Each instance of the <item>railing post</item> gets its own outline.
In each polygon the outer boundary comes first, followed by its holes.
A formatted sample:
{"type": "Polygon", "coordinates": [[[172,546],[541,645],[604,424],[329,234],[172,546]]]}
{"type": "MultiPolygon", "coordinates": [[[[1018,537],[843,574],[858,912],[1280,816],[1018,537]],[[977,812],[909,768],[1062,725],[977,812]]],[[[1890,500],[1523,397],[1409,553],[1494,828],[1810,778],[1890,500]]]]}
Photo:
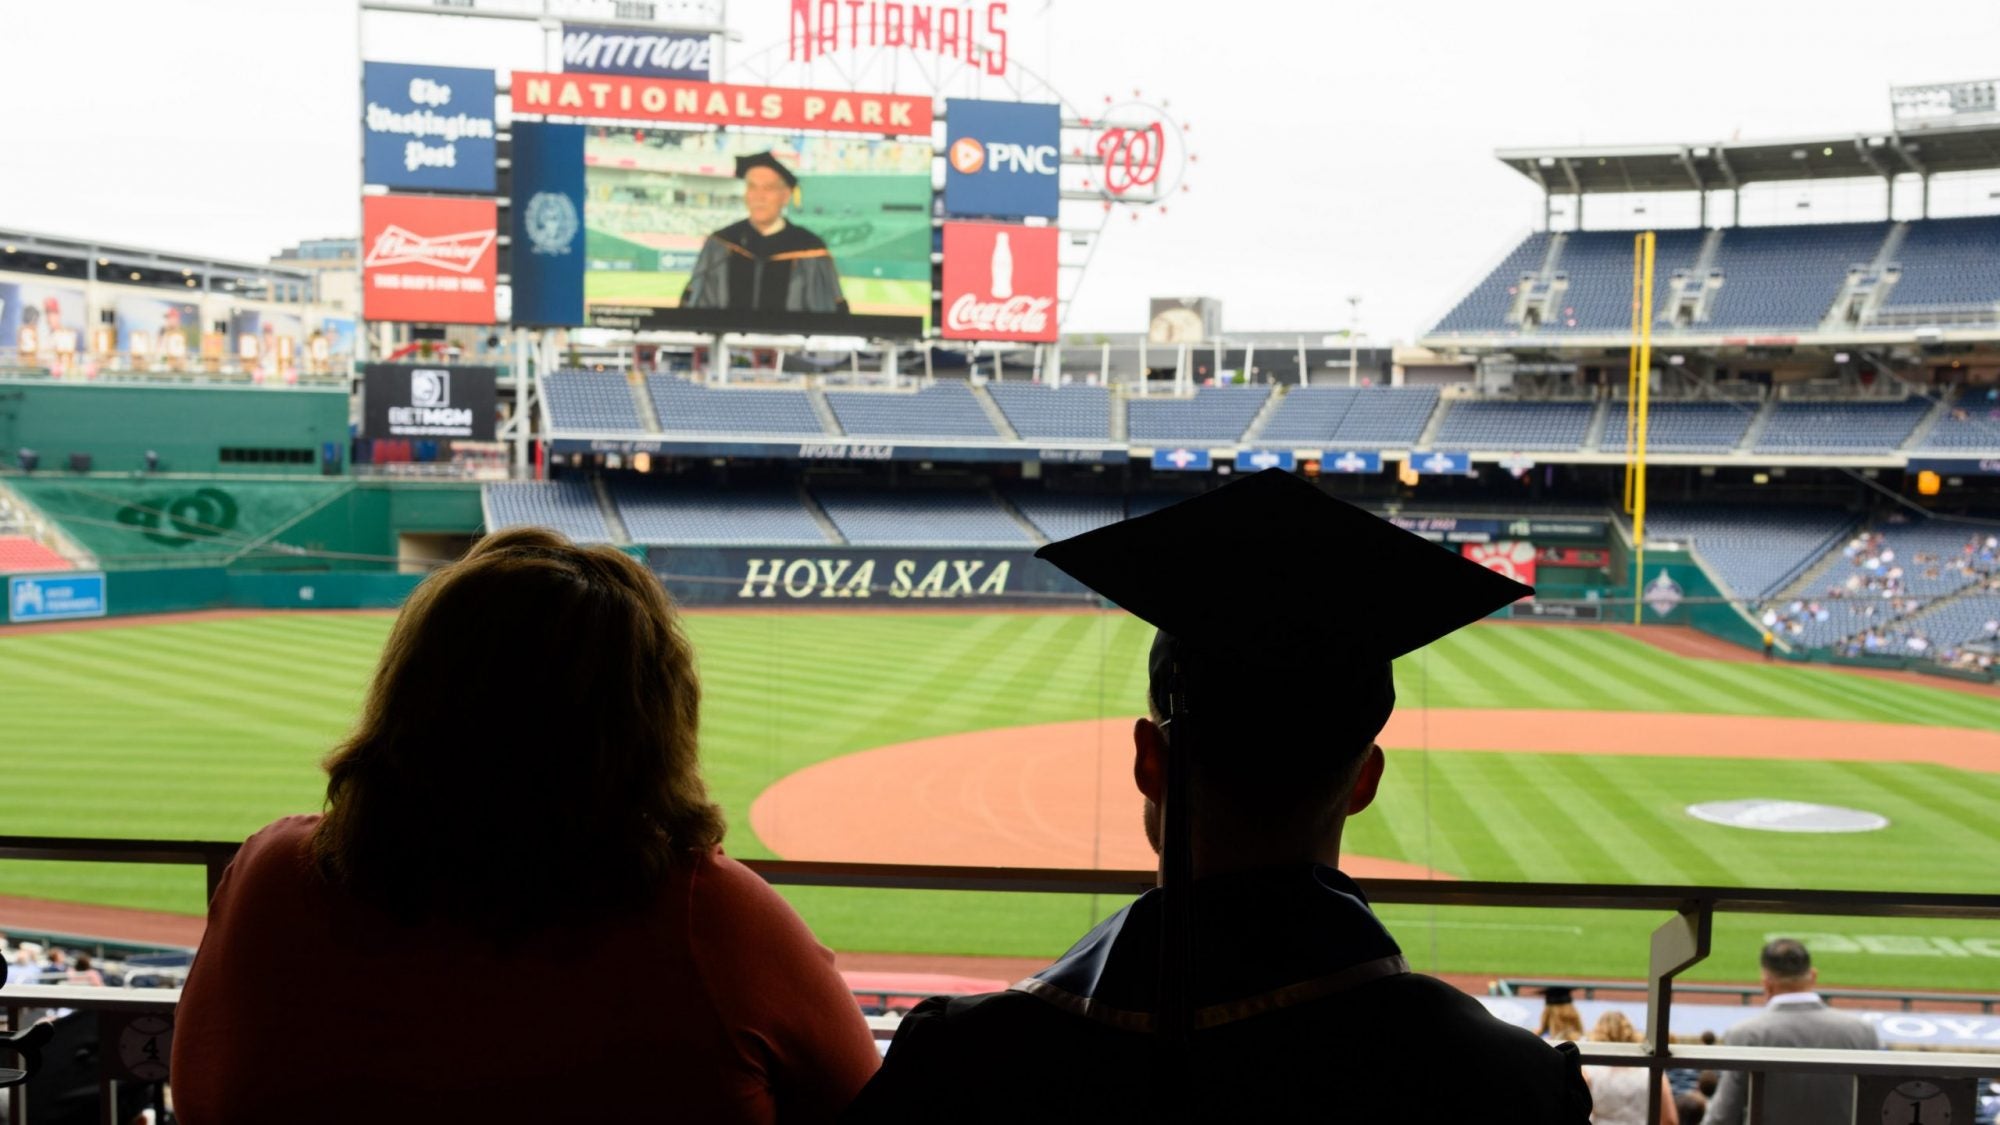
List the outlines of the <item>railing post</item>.
{"type": "Polygon", "coordinates": [[[1661,1125],[1661,1084],[1665,1079],[1663,1059],[1670,1054],[1670,1023],[1673,977],[1706,957],[1710,949],[1713,905],[1707,900],[1692,900],[1683,904],[1677,914],[1652,933],[1648,971],[1648,1006],[1644,1044],[1646,1052],[1656,1060],[1648,1070],[1648,1125],[1661,1125]]]}

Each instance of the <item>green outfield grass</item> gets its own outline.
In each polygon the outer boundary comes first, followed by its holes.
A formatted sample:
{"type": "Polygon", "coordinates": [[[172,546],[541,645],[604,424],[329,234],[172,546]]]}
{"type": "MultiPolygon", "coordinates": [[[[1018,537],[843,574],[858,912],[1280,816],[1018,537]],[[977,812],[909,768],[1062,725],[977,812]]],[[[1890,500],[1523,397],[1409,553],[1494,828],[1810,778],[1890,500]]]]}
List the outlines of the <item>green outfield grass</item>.
{"type": "MultiPolygon", "coordinates": [[[[1348,849],[1486,879],[1991,892],[2000,866],[2000,776],[1914,763],[1830,763],[1395,750],[1381,800],[1349,825],[1348,849]],[[1695,822],[1682,809],[1694,801],[1746,796],[1786,797],[1876,810],[1893,821],[1885,831],[1840,837],[1758,833],[1695,822]]],[[[350,723],[389,623],[387,617],[275,615],[0,638],[0,824],[7,833],[237,839],[280,814],[317,808],[322,785],[315,763],[350,723]]],[[[1147,629],[1121,614],[785,615],[700,615],[691,620],[706,684],[704,751],[712,789],[731,814],[730,850],[740,857],[770,855],[748,828],[747,807],[766,785],[812,762],[895,741],[1000,726],[1133,714],[1139,705],[1147,629]]],[[[1448,638],[1398,665],[1402,707],[1557,708],[1791,716],[2000,729],[2000,701],[1808,667],[1687,661],[1611,632],[1483,625],[1448,638]]],[[[809,889],[789,893],[822,938],[837,948],[1049,956],[1119,902],[1071,897],[809,889]]],[[[1395,909],[1383,912],[1420,968],[1521,974],[1639,975],[1655,913],[1395,909]]],[[[2000,926],[1958,922],[1746,917],[1720,921],[1709,978],[1752,977],[1755,944],[1779,929],[1822,934],[1820,961],[1828,983],[2000,988],[2000,926]]],[[[195,869],[15,862],[0,865],[0,892],[197,913],[202,883],[195,869]]]]}

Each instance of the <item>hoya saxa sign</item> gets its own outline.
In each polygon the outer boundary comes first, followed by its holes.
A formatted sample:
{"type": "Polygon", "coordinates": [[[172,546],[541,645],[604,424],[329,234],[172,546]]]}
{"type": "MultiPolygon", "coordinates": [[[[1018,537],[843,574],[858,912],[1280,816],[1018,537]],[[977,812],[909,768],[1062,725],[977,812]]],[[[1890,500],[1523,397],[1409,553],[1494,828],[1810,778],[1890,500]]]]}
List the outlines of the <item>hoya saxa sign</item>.
{"type": "Polygon", "coordinates": [[[615,74],[701,81],[710,80],[713,60],[713,37],[708,34],[662,31],[584,24],[564,23],[562,33],[563,71],[570,73],[615,74]]]}
{"type": "Polygon", "coordinates": [[[368,320],[428,323],[494,324],[495,320],[494,288],[497,275],[497,206],[492,200],[390,195],[363,198],[363,310],[368,320]]]}
{"type": "Polygon", "coordinates": [[[364,182],[400,189],[478,192],[493,192],[496,181],[496,83],[492,70],[365,62],[363,76],[364,182]]]}
{"type": "Polygon", "coordinates": [[[1052,227],[946,222],[943,227],[942,312],[941,335],[948,339],[1050,342],[1057,339],[1058,230],[1052,227]]]}
{"type": "Polygon", "coordinates": [[[1057,105],[960,99],[946,99],[947,140],[944,203],[948,216],[1011,218],[1058,216],[1061,112],[1057,105]]]}

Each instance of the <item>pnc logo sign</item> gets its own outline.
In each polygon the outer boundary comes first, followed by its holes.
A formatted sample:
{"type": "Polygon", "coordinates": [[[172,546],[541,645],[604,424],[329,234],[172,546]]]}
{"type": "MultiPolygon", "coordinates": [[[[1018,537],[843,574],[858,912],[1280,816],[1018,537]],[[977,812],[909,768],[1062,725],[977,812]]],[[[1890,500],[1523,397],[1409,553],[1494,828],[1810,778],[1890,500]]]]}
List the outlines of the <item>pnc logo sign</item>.
{"type": "Polygon", "coordinates": [[[970,137],[962,137],[952,142],[948,151],[948,158],[952,168],[963,174],[970,175],[979,172],[985,163],[986,155],[984,146],[978,139],[970,137]]]}
{"type": "Polygon", "coordinates": [[[1059,208],[1059,192],[1061,115],[1058,105],[947,98],[947,125],[945,209],[948,216],[1014,219],[1033,216],[1055,218],[1059,208]]]}

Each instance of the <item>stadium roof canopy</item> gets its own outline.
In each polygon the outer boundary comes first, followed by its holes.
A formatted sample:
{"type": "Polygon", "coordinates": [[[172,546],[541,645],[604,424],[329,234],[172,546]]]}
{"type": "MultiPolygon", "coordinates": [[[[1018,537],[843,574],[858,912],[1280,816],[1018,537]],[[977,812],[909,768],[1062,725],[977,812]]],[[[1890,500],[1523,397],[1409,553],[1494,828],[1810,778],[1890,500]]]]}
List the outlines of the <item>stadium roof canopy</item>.
{"type": "Polygon", "coordinates": [[[1597,147],[1520,148],[1496,150],[1496,157],[1550,194],[1578,194],[1734,190],[1751,183],[1869,178],[2000,169],[2000,123],[1974,124],[1786,139],[1597,147]]]}

